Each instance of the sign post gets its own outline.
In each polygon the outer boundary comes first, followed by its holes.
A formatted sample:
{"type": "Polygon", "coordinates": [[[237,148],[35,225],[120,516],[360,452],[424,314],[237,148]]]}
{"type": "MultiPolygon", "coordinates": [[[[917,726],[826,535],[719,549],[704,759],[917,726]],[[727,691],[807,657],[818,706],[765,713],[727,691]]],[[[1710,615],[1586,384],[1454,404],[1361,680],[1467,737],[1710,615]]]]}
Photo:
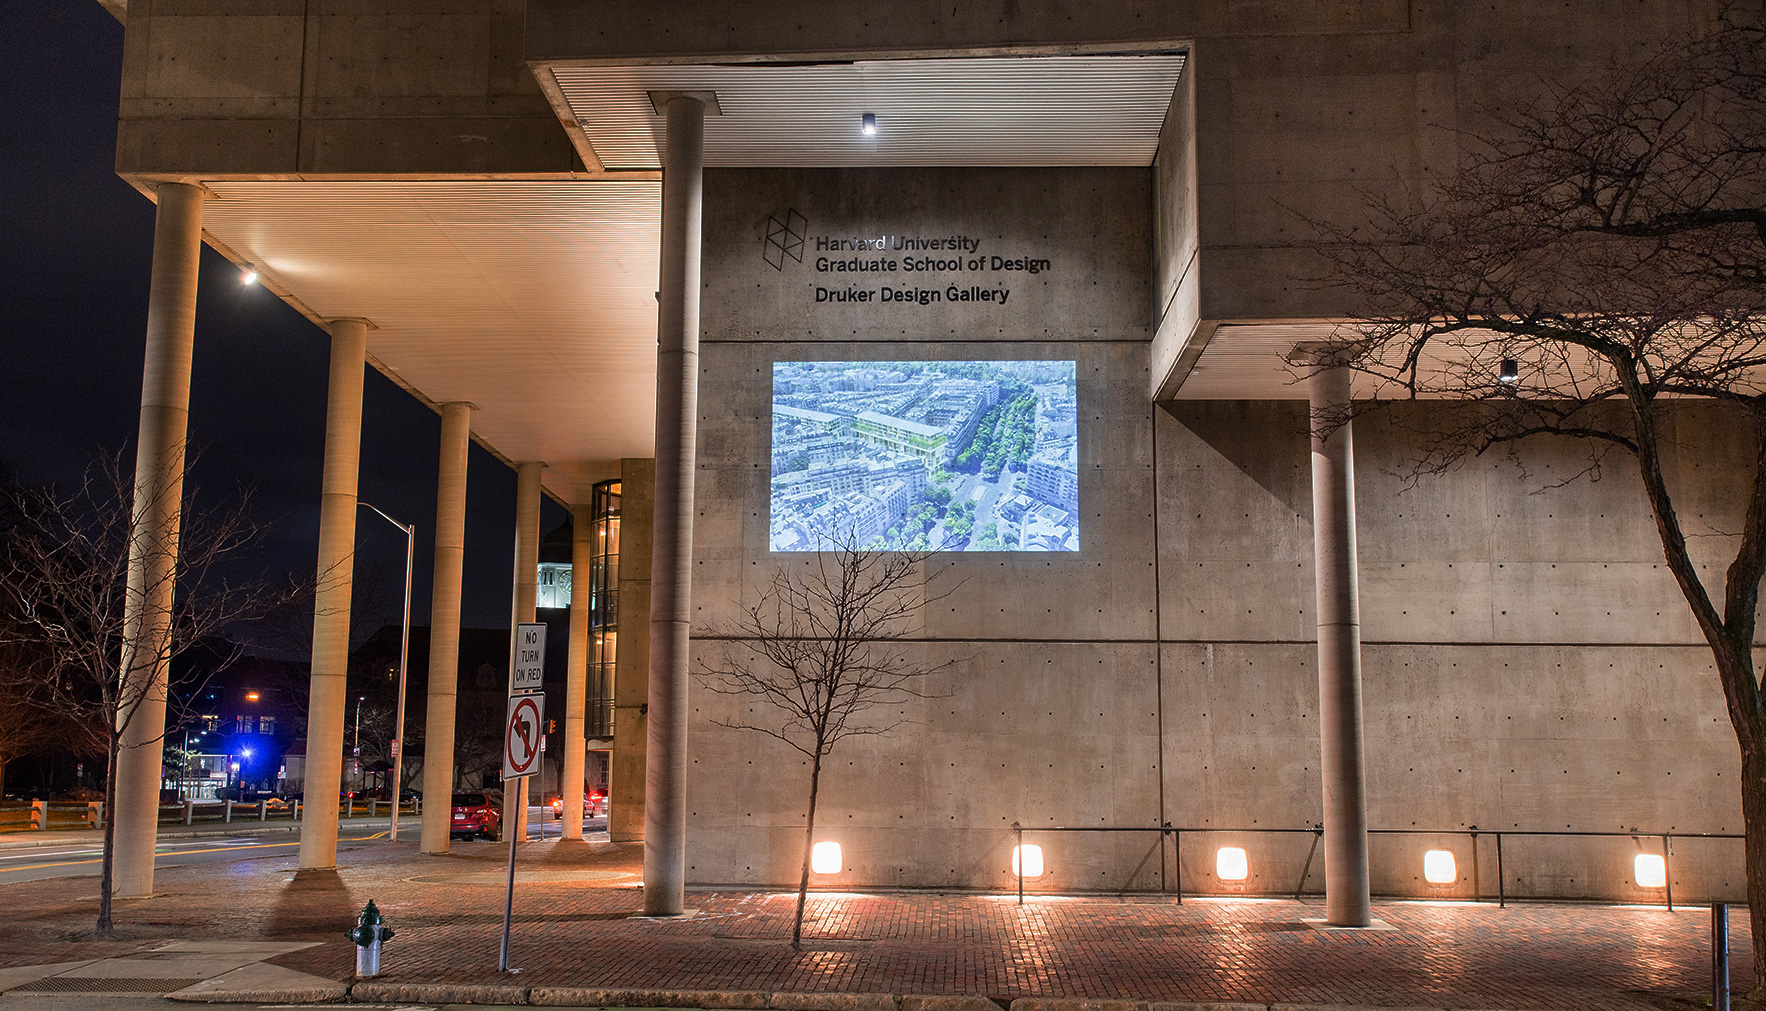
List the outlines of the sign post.
{"type": "MultiPolygon", "coordinates": [[[[543,739],[545,625],[523,623],[516,626],[510,680],[508,706],[503,739],[503,778],[506,786],[512,781],[518,783],[539,771],[543,739]]],[[[504,920],[500,948],[499,971],[508,972],[513,893],[518,833],[509,832],[509,858],[504,920]]],[[[515,791],[517,804],[521,802],[519,788],[515,791]]],[[[506,791],[505,804],[511,799],[506,791]]],[[[505,832],[510,827],[504,819],[505,832]]]]}

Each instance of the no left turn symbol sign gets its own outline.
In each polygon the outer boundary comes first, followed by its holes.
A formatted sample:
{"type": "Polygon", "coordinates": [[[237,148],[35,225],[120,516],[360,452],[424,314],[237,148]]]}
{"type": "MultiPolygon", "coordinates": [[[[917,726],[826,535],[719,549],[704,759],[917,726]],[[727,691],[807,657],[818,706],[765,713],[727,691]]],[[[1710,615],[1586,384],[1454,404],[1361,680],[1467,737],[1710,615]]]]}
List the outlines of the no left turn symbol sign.
{"type": "Polygon", "coordinates": [[[513,779],[531,776],[538,771],[538,758],[541,747],[542,719],[544,695],[513,696],[509,701],[505,732],[503,772],[504,779],[513,779]]]}

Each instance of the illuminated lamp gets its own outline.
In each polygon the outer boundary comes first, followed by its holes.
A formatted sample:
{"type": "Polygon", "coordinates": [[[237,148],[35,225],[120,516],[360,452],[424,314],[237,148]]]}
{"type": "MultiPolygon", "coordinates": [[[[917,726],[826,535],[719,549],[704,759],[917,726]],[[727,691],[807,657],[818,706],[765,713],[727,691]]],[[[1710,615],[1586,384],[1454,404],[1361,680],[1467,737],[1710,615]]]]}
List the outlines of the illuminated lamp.
{"type": "Polygon", "coordinates": [[[837,874],[843,870],[843,858],[841,845],[834,841],[821,841],[814,844],[811,857],[811,870],[818,874],[837,874]]]}
{"type": "Polygon", "coordinates": [[[256,283],[259,279],[259,274],[256,268],[252,265],[247,263],[241,277],[241,285],[251,285],[256,283]]]}
{"type": "Polygon", "coordinates": [[[1045,871],[1043,850],[1039,844],[1024,844],[1014,847],[1012,858],[1012,870],[1014,875],[1029,878],[1041,877],[1045,871]]]}
{"type": "Polygon", "coordinates": [[[1432,850],[1425,853],[1424,862],[1424,879],[1431,884],[1442,885],[1455,883],[1458,877],[1455,857],[1452,852],[1444,850],[1432,850]]]}
{"type": "Polygon", "coordinates": [[[861,123],[861,132],[868,136],[875,135],[877,131],[876,117],[874,113],[867,112],[862,114],[861,123]]]}
{"type": "Polygon", "coordinates": [[[1638,887],[1652,889],[1665,887],[1666,881],[1665,860],[1663,856],[1655,854],[1638,854],[1634,859],[1634,880],[1638,887]]]}
{"type": "Polygon", "coordinates": [[[1498,378],[1501,383],[1514,383],[1518,381],[1518,364],[1516,359],[1505,359],[1501,361],[1498,378]]]}
{"type": "Polygon", "coordinates": [[[1244,881],[1248,876],[1248,859],[1245,849],[1237,847],[1222,847],[1216,853],[1216,877],[1223,881],[1244,881]]]}

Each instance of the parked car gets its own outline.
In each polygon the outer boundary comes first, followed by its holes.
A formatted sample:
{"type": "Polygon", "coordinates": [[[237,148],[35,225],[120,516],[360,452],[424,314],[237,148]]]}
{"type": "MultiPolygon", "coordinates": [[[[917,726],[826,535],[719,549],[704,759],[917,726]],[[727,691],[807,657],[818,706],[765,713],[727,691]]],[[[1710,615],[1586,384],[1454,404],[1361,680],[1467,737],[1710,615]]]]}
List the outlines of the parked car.
{"type": "Polygon", "coordinates": [[[503,799],[500,791],[492,789],[455,791],[451,799],[450,836],[471,839],[481,836],[488,839],[500,838],[503,799]]]}

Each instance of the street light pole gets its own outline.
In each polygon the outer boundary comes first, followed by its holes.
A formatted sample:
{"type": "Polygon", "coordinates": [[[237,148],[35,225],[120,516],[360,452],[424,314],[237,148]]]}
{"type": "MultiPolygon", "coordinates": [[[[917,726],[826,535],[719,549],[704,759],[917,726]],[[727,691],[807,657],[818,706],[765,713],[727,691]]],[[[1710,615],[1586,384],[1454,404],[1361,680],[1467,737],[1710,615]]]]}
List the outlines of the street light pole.
{"type": "Polygon", "coordinates": [[[414,557],[415,525],[399,522],[372,504],[358,501],[358,505],[365,506],[406,533],[407,540],[407,554],[405,576],[405,592],[394,735],[392,743],[393,772],[391,821],[388,841],[396,842],[398,838],[399,811],[402,789],[403,735],[405,716],[412,584],[414,557]]]}
{"type": "Polygon", "coordinates": [[[357,792],[362,791],[362,773],[360,759],[360,746],[359,741],[362,704],[365,700],[365,696],[359,695],[355,719],[353,749],[353,758],[357,782],[357,792]]]}

